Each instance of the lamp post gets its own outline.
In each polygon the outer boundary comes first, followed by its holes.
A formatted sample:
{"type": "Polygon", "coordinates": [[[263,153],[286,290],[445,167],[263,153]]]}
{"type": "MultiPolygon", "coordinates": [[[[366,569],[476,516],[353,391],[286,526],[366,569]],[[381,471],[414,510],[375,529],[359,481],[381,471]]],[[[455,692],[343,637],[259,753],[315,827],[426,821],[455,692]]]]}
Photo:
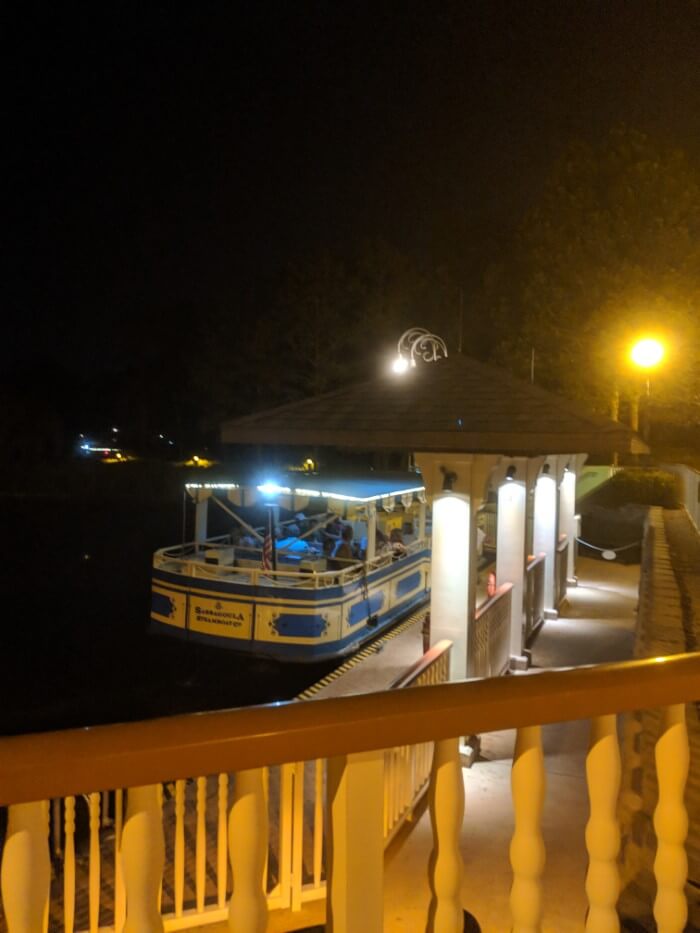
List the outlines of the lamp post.
{"type": "MultiPolygon", "coordinates": [[[[630,349],[629,356],[631,363],[646,375],[646,415],[644,429],[644,438],[648,442],[650,433],[650,380],[651,372],[658,367],[665,357],[665,347],[658,339],[651,337],[645,337],[636,341],[630,349]]],[[[639,427],[638,397],[635,397],[632,402],[631,415],[630,419],[632,429],[637,431],[639,427]]]]}

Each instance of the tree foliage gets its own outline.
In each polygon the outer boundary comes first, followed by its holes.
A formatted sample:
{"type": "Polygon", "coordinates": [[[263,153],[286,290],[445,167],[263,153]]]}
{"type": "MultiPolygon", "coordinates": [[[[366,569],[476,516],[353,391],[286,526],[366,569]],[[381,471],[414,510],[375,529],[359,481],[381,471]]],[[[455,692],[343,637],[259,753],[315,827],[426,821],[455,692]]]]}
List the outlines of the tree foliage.
{"type": "Polygon", "coordinates": [[[668,361],[653,378],[653,399],[670,416],[697,420],[700,407],[700,320],[700,175],[685,153],[654,145],[645,135],[620,127],[598,144],[575,143],[555,166],[537,202],[522,225],[513,259],[502,266],[489,284],[487,302],[499,332],[497,358],[526,376],[534,347],[537,382],[606,410],[615,384],[628,396],[644,390],[644,382],[626,360],[632,339],[642,334],[659,335],[669,347],[668,361]]]}

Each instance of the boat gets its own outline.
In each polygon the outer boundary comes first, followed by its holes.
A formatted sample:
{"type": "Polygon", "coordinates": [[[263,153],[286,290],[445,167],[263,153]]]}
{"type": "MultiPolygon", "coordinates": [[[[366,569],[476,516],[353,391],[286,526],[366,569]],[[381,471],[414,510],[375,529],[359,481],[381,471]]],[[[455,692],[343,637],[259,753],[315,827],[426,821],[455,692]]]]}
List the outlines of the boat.
{"type": "Polygon", "coordinates": [[[430,553],[427,533],[425,485],[419,472],[381,473],[373,471],[360,475],[325,475],[292,471],[258,482],[187,482],[186,493],[195,503],[195,540],[157,550],[153,559],[151,621],[152,630],[206,644],[284,661],[301,662],[335,658],[350,654],[427,600],[430,586],[430,553]],[[228,534],[208,537],[210,509],[218,507],[232,525],[228,534]],[[353,528],[352,556],[333,556],[343,528],[353,528]],[[255,528],[250,521],[251,508],[268,519],[255,528]],[[291,516],[280,522],[283,511],[291,516]]]}

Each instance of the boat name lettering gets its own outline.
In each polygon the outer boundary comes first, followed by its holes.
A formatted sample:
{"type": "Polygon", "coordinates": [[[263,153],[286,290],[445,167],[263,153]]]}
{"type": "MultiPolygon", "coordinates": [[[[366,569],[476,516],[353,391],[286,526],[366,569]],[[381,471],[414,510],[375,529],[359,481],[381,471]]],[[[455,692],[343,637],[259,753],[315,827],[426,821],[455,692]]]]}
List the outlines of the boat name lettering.
{"type": "Polygon", "coordinates": [[[226,610],[222,608],[220,603],[217,603],[215,609],[204,608],[198,605],[193,606],[198,620],[215,624],[230,625],[234,627],[240,627],[245,620],[244,616],[241,612],[232,610],[226,610]]]}

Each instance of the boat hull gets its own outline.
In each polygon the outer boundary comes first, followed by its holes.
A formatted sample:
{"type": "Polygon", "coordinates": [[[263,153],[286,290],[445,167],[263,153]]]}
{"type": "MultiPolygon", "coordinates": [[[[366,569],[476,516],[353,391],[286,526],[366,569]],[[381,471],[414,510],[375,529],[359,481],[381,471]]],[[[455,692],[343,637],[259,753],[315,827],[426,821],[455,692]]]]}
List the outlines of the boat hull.
{"type": "Polygon", "coordinates": [[[225,579],[207,579],[189,576],[157,567],[153,569],[151,623],[154,631],[231,650],[293,662],[315,661],[348,655],[426,600],[429,594],[430,552],[424,549],[341,584],[316,589],[304,587],[241,583],[225,579]]]}

